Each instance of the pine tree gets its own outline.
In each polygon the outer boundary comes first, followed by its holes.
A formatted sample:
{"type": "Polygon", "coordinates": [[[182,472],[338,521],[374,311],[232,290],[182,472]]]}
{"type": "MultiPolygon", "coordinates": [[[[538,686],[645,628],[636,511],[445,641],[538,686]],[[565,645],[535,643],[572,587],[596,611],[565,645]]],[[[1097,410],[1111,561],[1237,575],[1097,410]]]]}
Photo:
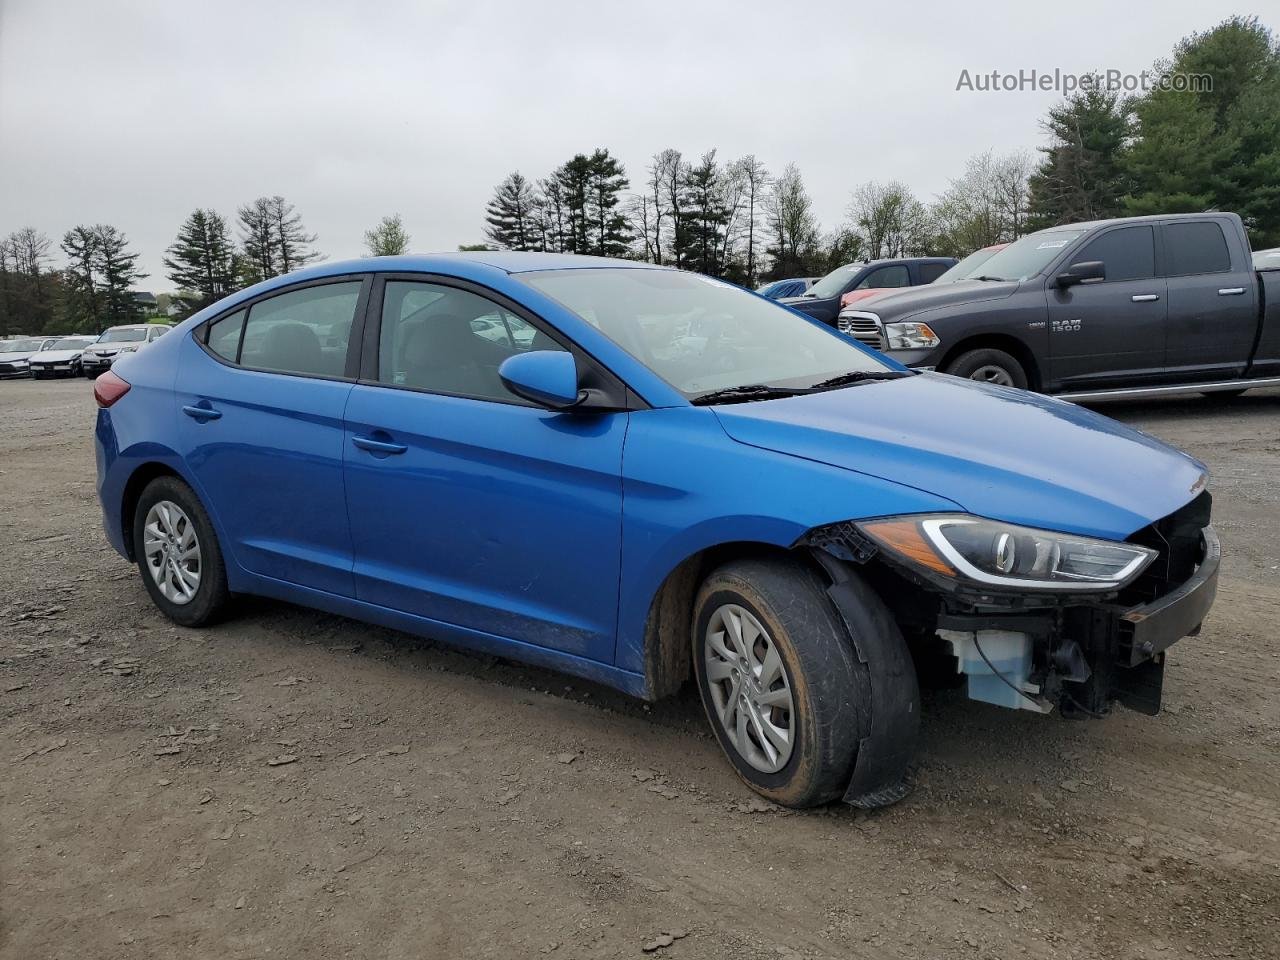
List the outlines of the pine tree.
{"type": "Polygon", "coordinates": [[[181,226],[175,242],[167,249],[163,262],[168,271],[167,277],[177,288],[184,305],[190,310],[198,310],[224,297],[236,288],[236,258],[226,219],[212,209],[196,209],[181,226]]]}
{"type": "Polygon", "coordinates": [[[280,275],[279,257],[276,248],[269,198],[263,197],[239,208],[238,217],[241,233],[241,256],[239,262],[242,283],[253,284],[280,275]]]}
{"type": "Polygon", "coordinates": [[[317,238],[316,234],[308,234],[303,226],[300,215],[296,213],[294,206],[281,196],[277,195],[270,198],[268,204],[275,241],[277,248],[281,273],[290,273],[322,257],[310,248],[317,238]]]}
{"type": "Polygon", "coordinates": [[[685,268],[718,277],[721,273],[721,250],[729,217],[723,199],[722,171],[715,161],[715,149],[702,156],[698,164],[687,167],[684,175],[681,210],[676,226],[677,233],[685,240],[682,246],[689,252],[682,258],[685,268]]]}
{"type": "Polygon", "coordinates": [[[70,261],[64,271],[65,292],[62,306],[65,322],[69,330],[101,332],[105,325],[102,321],[102,298],[96,270],[98,240],[93,227],[78,225],[65,233],[60,246],[70,261]]]}
{"type": "Polygon", "coordinates": [[[398,213],[391,216],[384,216],[375,227],[365,232],[364,236],[365,244],[370,256],[393,256],[407,254],[410,238],[404,229],[402,219],[398,213]]]}
{"type": "Polygon", "coordinates": [[[596,149],[589,159],[585,204],[585,215],[588,222],[586,252],[599,256],[616,257],[625,255],[630,250],[631,234],[627,220],[620,208],[621,196],[629,185],[624,166],[605,149],[596,149]]]}
{"type": "Polygon", "coordinates": [[[103,328],[131,322],[137,319],[140,311],[131,288],[140,280],[148,276],[137,268],[138,253],[129,252],[126,236],[114,226],[98,225],[93,229],[97,244],[95,252],[95,269],[100,279],[101,300],[103,312],[103,328]]]}
{"type": "Polygon", "coordinates": [[[1280,244],[1280,43],[1257,19],[1234,16],[1209,31],[1188,37],[1178,44],[1170,61],[1158,65],[1167,76],[1210,77],[1212,83],[1189,90],[1156,88],[1135,102],[1138,136],[1125,155],[1125,167],[1133,182],[1133,193],[1125,202],[1125,210],[1132,214],[1182,212],[1218,209],[1237,211],[1249,228],[1255,247],[1280,244]]]}
{"type": "Polygon", "coordinates": [[[494,195],[486,209],[486,223],[485,234],[498,248],[521,251],[540,249],[544,246],[537,220],[538,197],[532,184],[519,172],[515,171],[507,176],[495,189],[494,195]]]}
{"type": "Polygon", "coordinates": [[[1095,88],[1077,93],[1051,109],[1043,125],[1052,138],[1050,145],[1040,149],[1044,156],[1029,179],[1030,197],[1030,225],[1032,229],[1119,216],[1123,210],[1123,199],[1128,190],[1128,179],[1122,163],[1131,123],[1129,102],[1117,93],[1095,88]]]}

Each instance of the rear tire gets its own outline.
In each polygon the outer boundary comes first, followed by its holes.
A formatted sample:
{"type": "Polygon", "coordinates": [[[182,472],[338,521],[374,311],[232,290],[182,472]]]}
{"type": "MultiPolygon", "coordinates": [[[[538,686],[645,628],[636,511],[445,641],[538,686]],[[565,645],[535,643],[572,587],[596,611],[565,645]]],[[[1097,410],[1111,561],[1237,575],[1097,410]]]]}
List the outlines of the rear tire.
{"type": "Polygon", "coordinates": [[[1017,359],[1005,352],[994,348],[981,348],[963,353],[949,364],[944,372],[956,376],[999,385],[1027,389],[1028,379],[1025,371],[1017,359]]]}
{"type": "Polygon", "coordinates": [[[209,517],[192,489],[177,477],[163,476],[150,481],[137,501],[132,524],[134,553],[144,585],[156,606],[170,619],[183,626],[200,627],[215,622],[226,610],[230,597],[222,553],[209,517]]]}
{"type": "Polygon", "coordinates": [[[757,793],[784,806],[802,808],[825,803],[842,795],[849,784],[859,742],[860,714],[868,705],[860,702],[859,669],[844,623],[826,594],[825,585],[814,572],[792,561],[757,559],[731,562],[708,575],[695,600],[692,638],[694,669],[701,699],[718,742],[741,779],[757,793]]]}

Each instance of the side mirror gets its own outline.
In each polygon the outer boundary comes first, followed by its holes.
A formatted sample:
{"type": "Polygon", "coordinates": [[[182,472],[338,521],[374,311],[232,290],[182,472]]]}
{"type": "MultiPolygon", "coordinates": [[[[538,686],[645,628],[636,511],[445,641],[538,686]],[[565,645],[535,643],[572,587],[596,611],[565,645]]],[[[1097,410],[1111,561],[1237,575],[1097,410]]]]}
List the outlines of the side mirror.
{"type": "Polygon", "coordinates": [[[576,364],[572,354],[564,351],[537,350],[511,356],[500,365],[498,373],[505,387],[515,395],[544,407],[555,410],[569,410],[586,398],[586,391],[580,389],[576,364]]]}
{"type": "Polygon", "coordinates": [[[1105,264],[1101,261],[1086,261],[1072,264],[1066,271],[1058,274],[1055,279],[1056,284],[1060,289],[1088,282],[1104,281],[1106,277],[1105,264]]]}

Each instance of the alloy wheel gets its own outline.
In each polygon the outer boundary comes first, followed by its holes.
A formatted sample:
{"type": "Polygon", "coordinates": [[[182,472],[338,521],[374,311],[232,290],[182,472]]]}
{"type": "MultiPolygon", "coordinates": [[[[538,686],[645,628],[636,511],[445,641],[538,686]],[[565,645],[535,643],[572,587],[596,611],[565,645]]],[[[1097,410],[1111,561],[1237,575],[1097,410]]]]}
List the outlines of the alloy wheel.
{"type": "Polygon", "coordinates": [[[795,718],[794,701],[788,678],[777,646],[761,623],[750,611],[736,604],[723,604],[712,613],[706,629],[704,652],[707,682],[719,724],[739,755],[754,768],[765,773],[776,773],[788,763],[795,743],[795,718]]]}
{"type": "Polygon", "coordinates": [[[162,596],[174,604],[185,605],[193,599],[201,583],[201,548],[194,524],[180,506],[170,500],[161,500],[152,505],[145,518],[143,552],[150,572],[162,596]]]}
{"type": "Polygon", "coordinates": [[[997,365],[989,364],[978,367],[970,375],[970,379],[1003,386],[1014,386],[1013,378],[1007,370],[997,365]]]}

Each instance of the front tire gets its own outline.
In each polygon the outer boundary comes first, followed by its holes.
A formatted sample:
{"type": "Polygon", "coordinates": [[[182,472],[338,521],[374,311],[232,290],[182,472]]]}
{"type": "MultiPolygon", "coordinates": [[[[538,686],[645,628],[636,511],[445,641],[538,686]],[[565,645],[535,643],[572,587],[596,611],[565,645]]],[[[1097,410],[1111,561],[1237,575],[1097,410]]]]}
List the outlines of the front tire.
{"type": "Polygon", "coordinates": [[[948,365],[944,372],[956,376],[1002,386],[1009,386],[1025,390],[1028,386],[1028,379],[1025,371],[1017,359],[1003,351],[992,348],[981,348],[963,353],[948,365]]]}
{"type": "Polygon", "coordinates": [[[133,540],[134,554],[146,589],[156,606],[170,619],[183,626],[198,627],[212,623],[224,612],[230,599],[224,563],[217,537],[207,514],[193,490],[177,477],[165,476],[151,480],[139,497],[133,519],[133,540]]]}
{"type": "Polygon", "coordinates": [[[861,714],[867,707],[859,692],[867,689],[843,621],[826,594],[825,585],[815,573],[795,562],[760,559],[733,562],[714,571],[704,582],[696,598],[693,623],[693,659],[700,696],[718,742],[741,779],[760,795],[785,806],[801,808],[822,804],[842,795],[849,783],[858,748],[861,714]]]}

